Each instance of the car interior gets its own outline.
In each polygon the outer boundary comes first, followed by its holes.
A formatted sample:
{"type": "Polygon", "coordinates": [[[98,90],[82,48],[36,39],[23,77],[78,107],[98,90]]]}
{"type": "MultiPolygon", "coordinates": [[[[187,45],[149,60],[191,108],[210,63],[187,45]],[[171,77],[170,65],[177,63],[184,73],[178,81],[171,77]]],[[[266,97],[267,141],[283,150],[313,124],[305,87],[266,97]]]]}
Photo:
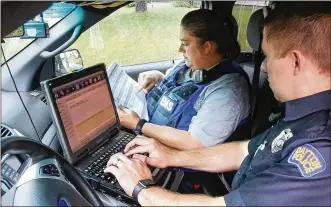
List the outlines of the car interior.
{"type": "MultiPolygon", "coordinates": [[[[95,2],[67,1],[63,4],[71,4],[63,18],[48,29],[46,38],[35,38],[19,52],[8,59],[4,58],[1,64],[2,84],[1,92],[2,104],[1,140],[2,158],[1,162],[2,176],[1,182],[2,186],[1,192],[3,205],[60,205],[64,204],[79,205],[107,205],[112,205],[112,199],[120,201],[125,205],[140,206],[129,197],[110,189],[103,189],[98,182],[91,178],[84,178],[63,156],[63,150],[58,140],[57,130],[52,120],[47,101],[39,83],[55,77],[56,56],[71,46],[82,33],[109,15],[132,2],[101,1],[95,2]],[[36,174],[41,168],[42,163],[49,163],[60,171],[58,179],[40,179],[36,174]],[[25,179],[35,179],[35,183],[23,184],[25,179]],[[30,173],[30,178],[26,178],[26,171],[30,173]]],[[[270,115],[278,104],[269,86],[266,73],[260,72],[260,66],[263,60],[263,55],[261,51],[261,36],[263,24],[263,19],[270,7],[266,6],[255,11],[250,17],[247,28],[247,41],[253,51],[241,51],[238,45],[234,46],[233,51],[239,54],[234,61],[240,64],[249,77],[251,85],[251,117],[248,123],[236,129],[226,142],[250,139],[271,126],[270,115]]],[[[19,2],[1,1],[2,11],[1,29],[2,43],[7,40],[4,37],[29,20],[52,5],[51,1],[39,2],[35,1],[19,2]]],[[[204,193],[213,196],[224,195],[231,190],[230,186],[235,172],[227,172],[225,173],[206,173],[201,176],[209,177],[202,187],[204,193]]],[[[137,81],[140,72],[152,70],[157,70],[163,73],[177,63],[180,59],[172,59],[128,65],[121,65],[128,75],[137,81]]],[[[153,176],[161,186],[172,191],[177,191],[186,173],[174,168],[167,169],[154,169],[153,176]]],[[[214,10],[227,14],[229,23],[233,29],[233,35],[238,36],[238,24],[232,14],[232,10],[235,2],[202,1],[200,8],[214,10]]]]}

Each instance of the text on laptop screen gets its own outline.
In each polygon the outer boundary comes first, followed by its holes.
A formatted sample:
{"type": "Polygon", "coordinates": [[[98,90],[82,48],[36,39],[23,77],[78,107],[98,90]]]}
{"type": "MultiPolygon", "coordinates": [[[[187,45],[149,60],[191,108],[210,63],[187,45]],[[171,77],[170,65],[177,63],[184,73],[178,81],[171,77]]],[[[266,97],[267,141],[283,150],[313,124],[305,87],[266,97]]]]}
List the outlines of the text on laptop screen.
{"type": "Polygon", "coordinates": [[[74,153],[83,147],[111,126],[116,123],[116,117],[106,80],[102,71],[100,71],[85,77],[54,88],[53,91],[65,132],[68,138],[71,149],[74,153]]]}

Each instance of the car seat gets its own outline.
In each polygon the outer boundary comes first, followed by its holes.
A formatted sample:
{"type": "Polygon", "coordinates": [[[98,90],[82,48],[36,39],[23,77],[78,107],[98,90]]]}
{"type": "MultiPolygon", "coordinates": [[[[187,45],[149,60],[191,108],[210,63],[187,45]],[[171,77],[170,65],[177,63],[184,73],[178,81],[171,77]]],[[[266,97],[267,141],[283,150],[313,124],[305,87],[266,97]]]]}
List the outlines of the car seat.
{"type": "MultiPolygon", "coordinates": [[[[270,114],[272,106],[278,105],[269,86],[266,73],[260,72],[258,78],[258,83],[258,90],[256,90],[254,95],[256,96],[255,106],[251,112],[252,117],[249,124],[239,127],[235,131],[226,141],[227,142],[245,140],[249,139],[255,136],[271,126],[268,118],[270,114]]],[[[247,39],[249,44],[253,50],[253,53],[258,52],[260,43],[264,16],[263,14],[263,10],[259,9],[252,14],[249,21],[247,29],[247,39]]],[[[223,183],[224,187],[220,189],[220,188],[215,186],[215,183],[219,183],[215,177],[212,185],[206,185],[202,186],[204,193],[208,195],[214,196],[218,196],[226,194],[231,191],[231,187],[230,187],[236,171],[230,171],[232,172],[218,173],[218,179],[223,183]]],[[[251,85],[253,85],[253,81],[255,66],[255,60],[249,62],[245,62],[240,64],[247,74],[250,80],[251,85]]],[[[207,176],[215,176],[211,174],[207,176]]]]}
{"type": "MultiPolygon", "coordinates": [[[[200,172],[184,172],[183,180],[182,180],[184,184],[179,186],[178,192],[185,193],[203,193],[208,195],[215,196],[221,193],[225,194],[228,191],[221,185],[220,176],[216,173],[212,173],[204,172],[198,171],[200,172]]],[[[240,52],[240,48],[239,44],[236,39],[238,32],[238,27],[237,23],[235,19],[232,15],[226,15],[226,22],[227,26],[231,32],[230,33],[227,40],[228,44],[226,45],[228,58],[233,60],[239,56],[240,52]]],[[[250,137],[250,120],[242,124],[238,127],[226,141],[226,142],[243,140],[250,137]]],[[[250,77],[247,75],[247,80],[250,77]]]]}
{"type": "MultiPolygon", "coordinates": [[[[256,98],[255,105],[252,112],[251,127],[251,136],[252,138],[266,130],[267,128],[271,127],[271,123],[268,118],[273,108],[278,106],[278,102],[275,98],[267,80],[267,74],[263,72],[259,72],[258,90],[256,90],[255,97],[256,98]]],[[[258,52],[262,39],[261,35],[262,35],[263,22],[264,16],[263,9],[259,9],[252,14],[247,27],[247,40],[249,44],[253,50],[253,53],[258,52]]],[[[253,62],[246,62],[241,64],[241,65],[248,75],[253,83],[255,63],[253,59],[253,62]]]]}

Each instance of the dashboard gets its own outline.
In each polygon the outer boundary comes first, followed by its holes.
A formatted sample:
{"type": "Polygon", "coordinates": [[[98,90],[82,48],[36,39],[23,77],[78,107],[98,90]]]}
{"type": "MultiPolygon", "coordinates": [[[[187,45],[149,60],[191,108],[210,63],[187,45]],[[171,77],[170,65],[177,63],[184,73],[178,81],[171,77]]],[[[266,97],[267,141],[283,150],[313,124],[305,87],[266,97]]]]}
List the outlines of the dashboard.
{"type": "MultiPolygon", "coordinates": [[[[1,137],[8,136],[24,136],[38,141],[39,139],[23,106],[19,97],[16,92],[12,92],[2,91],[2,114],[1,133],[1,137]]],[[[20,92],[20,94],[39,134],[41,141],[48,146],[62,154],[62,150],[58,141],[56,129],[52,122],[48,107],[42,92],[37,90],[38,91],[26,92],[20,92]]],[[[21,169],[20,168],[22,164],[27,157],[23,155],[19,156],[13,155],[12,155],[1,158],[6,160],[1,164],[2,184],[2,195],[8,191],[11,186],[15,183],[15,179],[16,173],[20,173],[21,169]]]]}

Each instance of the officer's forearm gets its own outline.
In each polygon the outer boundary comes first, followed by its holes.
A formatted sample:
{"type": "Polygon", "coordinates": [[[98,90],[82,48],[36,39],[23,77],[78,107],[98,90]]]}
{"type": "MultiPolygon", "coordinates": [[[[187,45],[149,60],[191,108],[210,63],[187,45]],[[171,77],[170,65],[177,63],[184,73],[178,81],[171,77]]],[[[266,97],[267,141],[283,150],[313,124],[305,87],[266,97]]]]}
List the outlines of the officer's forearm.
{"type": "Polygon", "coordinates": [[[164,189],[157,187],[152,187],[147,189],[143,189],[138,195],[138,200],[140,205],[143,206],[224,206],[226,205],[223,197],[217,197],[215,198],[203,195],[188,195],[190,194],[185,195],[172,192],[164,190],[164,189]]]}
{"type": "Polygon", "coordinates": [[[155,139],[161,143],[173,148],[181,150],[188,150],[200,148],[204,148],[205,147],[197,138],[193,137],[190,133],[186,131],[173,128],[172,127],[162,126],[150,123],[147,123],[143,126],[142,131],[145,136],[150,137],[155,139]]]}
{"type": "Polygon", "coordinates": [[[235,142],[227,143],[211,147],[193,150],[187,151],[179,151],[174,154],[168,161],[169,166],[177,167],[181,167],[198,170],[210,172],[225,172],[239,169],[240,166],[244,159],[248,154],[248,141],[244,141],[240,142],[235,142]]]}

